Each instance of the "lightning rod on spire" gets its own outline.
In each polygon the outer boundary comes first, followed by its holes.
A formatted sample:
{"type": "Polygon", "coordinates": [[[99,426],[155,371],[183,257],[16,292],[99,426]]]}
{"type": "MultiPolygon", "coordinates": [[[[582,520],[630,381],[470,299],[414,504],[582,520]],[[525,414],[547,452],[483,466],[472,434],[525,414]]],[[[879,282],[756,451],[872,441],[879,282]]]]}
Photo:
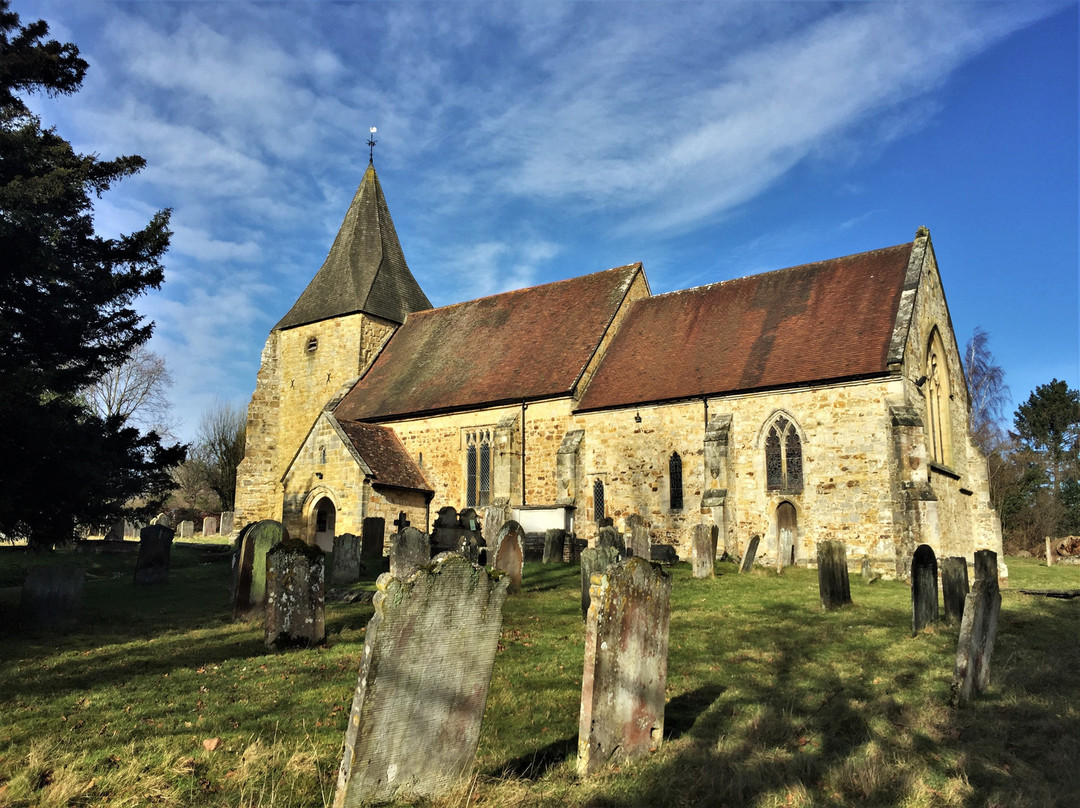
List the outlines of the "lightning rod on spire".
{"type": "Polygon", "coordinates": [[[375,126],[371,126],[369,130],[369,139],[367,143],[369,147],[369,165],[373,165],[373,149],[377,142],[374,138],[374,134],[378,131],[375,126]]]}

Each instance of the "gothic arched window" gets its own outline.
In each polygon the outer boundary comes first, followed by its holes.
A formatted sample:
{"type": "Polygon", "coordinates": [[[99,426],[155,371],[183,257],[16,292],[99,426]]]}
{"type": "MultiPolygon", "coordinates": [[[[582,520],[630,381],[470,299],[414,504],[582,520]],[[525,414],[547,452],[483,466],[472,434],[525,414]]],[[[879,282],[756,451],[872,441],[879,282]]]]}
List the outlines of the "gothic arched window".
{"type": "Polygon", "coordinates": [[[490,504],[491,486],[492,442],[490,429],[483,429],[466,433],[466,503],[468,507],[485,507],[490,504]]]}
{"type": "Polygon", "coordinates": [[[801,491],[804,483],[801,444],[801,439],[793,422],[781,414],[774,421],[767,430],[765,440],[766,486],[768,490],[801,491]]]}
{"type": "Polygon", "coordinates": [[[598,478],[594,481],[593,488],[594,512],[594,521],[598,523],[605,517],[605,497],[604,484],[602,480],[598,478]]]}
{"type": "Polygon", "coordinates": [[[931,336],[927,351],[925,391],[927,399],[927,414],[931,459],[946,466],[949,462],[951,438],[951,426],[949,415],[950,384],[944,346],[939,331],[935,328],[931,336]]]}
{"type": "Polygon", "coordinates": [[[682,460],[680,456],[677,452],[673,452],[669,460],[669,505],[671,510],[681,510],[683,506],[682,460]]]}

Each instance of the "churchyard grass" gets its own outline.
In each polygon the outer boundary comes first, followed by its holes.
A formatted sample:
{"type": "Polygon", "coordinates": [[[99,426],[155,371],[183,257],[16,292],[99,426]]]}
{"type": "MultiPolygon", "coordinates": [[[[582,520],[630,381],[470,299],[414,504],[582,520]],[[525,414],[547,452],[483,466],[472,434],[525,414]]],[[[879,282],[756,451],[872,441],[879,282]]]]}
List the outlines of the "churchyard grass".
{"type": "MultiPolygon", "coordinates": [[[[507,600],[474,777],[438,806],[592,806],[717,805],[742,806],[1074,806],[1080,793],[1080,602],[1019,595],[1017,588],[1080,588],[1080,568],[1011,558],[989,691],[963,711],[947,707],[958,629],[942,625],[911,638],[910,589],[902,583],[851,578],[852,606],[822,612],[813,570],[736,574],[734,565],[718,564],[718,579],[692,579],[689,563],[674,568],[664,745],[659,752],[584,780],[574,770],[584,637],[577,566],[526,564],[523,593],[507,600]]],[[[0,548],[0,806],[322,806],[330,802],[370,604],[329,602],[326,615],[327,644],[314,650],[266,651],[261,624],[228,619],[228,560],[214,560],[212,549],[175,547],[167,585],[134,587],[134,557],[54,553],[51,561],[87,566],[82,622],[75,628],[49,631],[20,628],[15,618],[24,568],[41,560],[13,548],[0,548]]],[[[372,570],[360,586],[371,590],[377,570],[372,570]]]]}

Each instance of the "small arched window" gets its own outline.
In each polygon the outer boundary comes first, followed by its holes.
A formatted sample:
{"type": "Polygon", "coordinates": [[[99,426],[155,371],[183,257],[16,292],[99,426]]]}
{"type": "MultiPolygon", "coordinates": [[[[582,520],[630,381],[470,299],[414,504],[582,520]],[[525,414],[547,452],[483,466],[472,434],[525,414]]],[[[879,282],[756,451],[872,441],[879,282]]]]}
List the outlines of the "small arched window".
{"type": "Polygon", "coordinates": [[[593,488],[594,512],[594,521],[598,523],[602,521],[605,515],[605,495],[604,484],[602,480],[598,478],[594,481],[593,488]]]}
{"type": "Polygon", "coordinates": [[[316,352],[318,347],[318,338],[313,336],[308,339],[306,346],[306,351],[308,354],[312,354],[316,352]]]}
{"type": "Polygon", "coordinates": [[[671,510],[681,510],[683,506],[682,463],[680,455],[676,452],[673,452],[669,460],[669,505],[671,510]]]}
{"type": "Polygon", "coordinates": [[[780,414],[767,430],[765,444],[766,478],[767,489],[795,492],[802,491],[804,483],[801,444],[801,440],[793,422],[780,414]]]}

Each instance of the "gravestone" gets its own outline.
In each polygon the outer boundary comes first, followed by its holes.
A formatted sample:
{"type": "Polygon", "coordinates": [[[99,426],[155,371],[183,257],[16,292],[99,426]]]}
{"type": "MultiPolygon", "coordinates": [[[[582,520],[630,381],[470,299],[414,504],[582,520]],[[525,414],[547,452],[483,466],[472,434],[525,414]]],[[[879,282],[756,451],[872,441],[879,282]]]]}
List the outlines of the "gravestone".
{"type": "Polygon", "coordinates": [[[152,584],[167,583],[171,557],[171,548],[174,532],[171,528],[161,525],[151,525],[141,529],[138,555],[134,579],[136,584],[152,584]]]}
{"type": "Polygon", "coordinates": [[[151,525],[159,525],[169,527],[171,528],[171,521],[168,516],[164,513],[160,513],[151,521],[151,525]]]}
{"type": "Polygon", "coordinates": [[[110,527],[103,537],[105,541],[122,541],[125,537],[128,524],[125,519],[120,519],[110,527]]]}
{"type": "Polygon", "coordinates": [[[181,539],[189,539],[193,537],[194,533],[194,522],[190,520],[186,520],[179,523],[177,534],[181,539]]]}
{"type": "MultiPolygon", "coordinates": [[[[439,510],[430,538],[432,553],[451,552],[468,553],[469,549],[467,546],[469,538],[475,538],[473,532],[462,528],[456,510],[449,505],[439,510]]],[[[478,550],[473,554],[478,557],[478,550]]]]}
{"type": "Polygon", "coordinates": [[[544,551],[542,560],[544,564],[558,563],[562,563],[565,557],[566,531],[558,528],[555,528],[546,530],[545,535],[544,551]]]}
{"type": "Polygon", "coordinates": [[[456,509],[451,506],[446,506],[439,509],[434,525],[435,528],[458,528],[458,518],[456,509]]]}
{"type": "Polygon", "coordinates": [[[871,584],[877,581],[880,577],[879,573],[875,572],[873,568],[872,563],[869,557],[864,557],[861,562],[860,570],[864,583],[871,584]]]}
{"type": "Polygon", "coordinates": [[[333,539],[331,580],[335,583],[344,584],[351,584],[359,581],[362,566],[360,558],[361,539],[353,534],[347,533],[339,535],[335,535],[333,539]]]}
{"type": "Polygon", "coordinates": [[[673,545],[665,544],[652,544],[650,548],[650,555],[651,561],[663,564],[674,564],[678,562],[678,555],[673,545]]]}
{"type": "Polygon", "coordinates": [[[612,761],[633,759],[659,748],[663,733],[672,576],[643,559],[632,557],[593,576],[591,584],[591,602],[587,618],[581,704],[579,722],[577,771],[581,775],[590,775],[612,761]]]}
{"type": "Polygon", "coordinates": [[[941,569],[941,583],[944,606],[944,618],[946,622],[953,624],[960,624],[962,620],[966,596],[969,588],[967,563],[965,557],[950,557],[942,560],[941,569]]]}
{"type": "Polygon", "coordinates": [[[218,531],[218,526],[217,519],[212,516],[208,516],[203,519],[202,533],[203,537],[208,536],[216,535],[218,531]]]}
{"type": "Polygon", "coordinates": [[[496,500],[486,509],[482,527],[482,535],[486,537],[492,537],[497,536],[499,531],[504,523],[509,520],[511,515],[508,500],[501,498],[496,500]]]}
{"type": "Polygon", "coordinates": [[[316,646],[325,639],[324,605],[325,599],[324,553],[315,545],[310,545],[298,539],[286,539],[270,549],[267,555],[266,590],[265,643],[268,648],[287,646],[316,646]]]}
{"type": "Polygon", "coordinates": [[[234,511],[229,511],[227,512],[222,512],[220,516],[219,527],[220,534],[226,536],[231,535],[234,529],[234,511]]]}
{"type": "Polygon", "coordinates": [[[614,523],[612,517],[602,517],[598,523],[598,528],[609,527],[613,527],[614,523]]]}
{"type": "Polygon", "coordinates": [[[629,514],[626,519],[626,526],[630,541],[630,551],[634,556],[650,559],[650,531],[649,526],[639,514],[629,514]]]}
{"type": "Polygon", "coordinates": [[[20,609],[24,618],[30,623],[42,627],[54,626],[76,621],[80,611],[86,571],[78,567],[54,565],[39,565],[28,568],[21,592],[20,609]]]}
{"type": "Polygon", "coordinates": [[[713,542],[713,532],[710,525],[698,524],[694,525],[692,533],[692,574],[694,578],[715,578],[715,546],[713,542]]]}
{"type": "Polygon", "coordinates": [[[976,575],[974,584],[967,595],[959,634],[957,655],[952,686],[952,699],[954,704],[963,705],[969,702],[973,695],[985,691],[989,683],[990,664],[994,648],[1001,602],[1001,597],[997,575],[996,554],[990,550],[976,551],[976,575]]]}
{"type": "Polygon", "coordinates": [[[375,613],[367,626],[359,676],[351,710],[333,806],[343,808],[395,800],[435,799],[472,772],[502,621],[502,610],[509,582],[505,576],[494,577],[455,553],[438,556],[432,569],[423,569],[406,582],[385,573],[378,580],[373,602],[375,613]]]}
{"type": "Polygon", "coordinates": [[[265,604],[266,586],[267,554],[272,547],[288,538],[288,533],[280,522],[273,520],[263,520],[246,526],[238,538],[239,550],[233,599],[234,617],[243,617],[253,610],[261,609],[265,604]]]}
{"type": "Polygon", "coordinates": [[[622,535],[611,525],[599,528],[596,546],[601,548],[606,547],[613,547],[619,552],[620,556],[624,556],[626,552],[624,541],[622,535]]]}
{"type": "Polygon", "coordinates": [[[407,579],[421,566],[431,564],[431,556],[430,537],[416,528],[409,526],[391,536],[390,559],[390,575],[403,581],[407,579]]]}
{"type": "Polygon", "coordinates": [[[590,594],[591,580],[593,576],[601,573],[619,560],[619,551],[613,547],[598,547],[596,548],[586,548],[581,551],[580,558],[581,580],[581,597],[582,619],[587,620],[590,604],[590,594]]]}
{"type": "Polygon", "coordinates": [[[508,592],[511,594],[520,593],[522,586],[524,532],[517,521],[511,520],[504,524],[498,535],[493,565],[508,575],[510,580],[508,592]]]}
{"type": "Polygon", "coordinates": [[[482,524],[476,512],[473,508],[467,508],[459,513],[458,517],[459,527],[470,532],[481,533],[482,524]]]}
{"type": "Polygon", "coordinates": [[[754,535],[750,541],[740,564],[739,571],[741,573],[749,572],[753,566],[756,555],[760,542],[760,535],[754,535]]]}
{"type": "Polygon", "coordinates": [[[377,560],[382,558],[385,533],[385,519],[381,517],[367,517],[363,519],[362,530],[362,542],[360,556],[362,560],[377,560]]]}
{"type": "Polygon", "coordinates": [[[832,540],[819,541],[817,552],[819,589],[822,605],[826,610],[833,610],[851,603],[850,588],[846,558],[846,547],[843,542],[832,540]]]}
{"type": "Polygon", "coordinates": [[[939,616],[938,605],[938,570],[936,557],[933,550],[929,545],[921,544],[916,549],[912,557],[911,578],[912,620],[912,632],[915,636],[924,628],[938,621],[939,616]]]}

